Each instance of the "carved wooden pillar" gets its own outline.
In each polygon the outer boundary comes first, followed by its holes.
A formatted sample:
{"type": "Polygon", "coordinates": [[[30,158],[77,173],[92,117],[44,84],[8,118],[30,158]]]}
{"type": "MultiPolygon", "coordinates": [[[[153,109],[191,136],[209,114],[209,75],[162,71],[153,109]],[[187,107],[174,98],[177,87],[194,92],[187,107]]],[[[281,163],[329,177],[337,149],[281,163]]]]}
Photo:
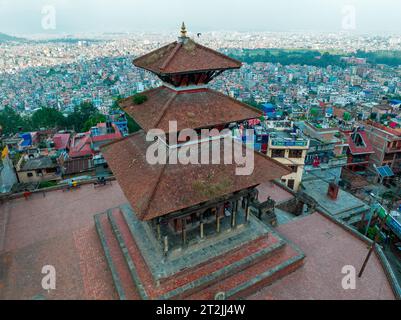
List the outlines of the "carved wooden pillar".
{"type": "Polygon", "coordinates": [[[161,238],[161,229],[160,222],[160,218],[157,218],[156,221],[157,238],[160,242],[161,238]]]}
{"type": "MultiPolygon", "coordinates": [[[[218,212],[222,209],[220,208],[219,207],[216,211],[216,232],[219,233],[220,231],[220,212],[218,212]]],[[[224,211],[224,206],[222,208],[224,211]]]]}
{"type": "Polygon", "coordinates": [[[167,255],[169,248],[168,240],[168,236],[164,236],[164,254],[167,255]]]}
{"type": "Polygon", "coordinates": [[[233,205],[231,217],[231,228],[235,228],[236,226],[236,222],[238,206],[238,200],[235,200],[233,203],[233,205]]]}
{"type": "Polygon", "coordinates": [[[204,237],[204,227],[203,216],[203,212],[200,216],[200,238],[203,239],[204,237]]]}
{"type": "Polygon", "coordinates": [[[182,218],[181,220],[182,228],[182,245],[185,246],[186,244],[186,218],[182,218]]]}
{"type": "Polygon", "coordinates": [[[249,222],[250,208],[249,204],[250,200],[249,197],[250,196],[246,197],[245,210],[245,220],[247,224],[249,222]]]}

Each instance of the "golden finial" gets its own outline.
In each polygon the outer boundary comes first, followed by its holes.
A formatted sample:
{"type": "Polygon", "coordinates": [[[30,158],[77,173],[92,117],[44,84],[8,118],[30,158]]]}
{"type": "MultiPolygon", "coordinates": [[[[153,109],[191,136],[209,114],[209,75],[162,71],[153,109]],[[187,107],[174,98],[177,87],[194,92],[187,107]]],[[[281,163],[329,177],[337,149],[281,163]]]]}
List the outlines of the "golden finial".
{"type": "Polygon", "coordinates": [[[186,38],[186,34],[187,34],[185,23],[183,21],[181,28],[181,36],[182,38],[186,38]]]}

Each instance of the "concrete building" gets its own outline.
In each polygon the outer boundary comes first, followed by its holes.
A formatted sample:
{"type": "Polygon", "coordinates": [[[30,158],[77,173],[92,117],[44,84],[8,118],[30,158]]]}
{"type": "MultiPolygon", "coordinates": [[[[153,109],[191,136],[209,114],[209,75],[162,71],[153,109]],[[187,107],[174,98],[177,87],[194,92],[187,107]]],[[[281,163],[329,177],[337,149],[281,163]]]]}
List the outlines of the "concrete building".
{"type": "Polygon", "coordinates": [[[391,128],[380,123],[368,120],[365,124],[367,136],[371,142],[374,153],[370,157],[370,171],[375,172],[374,166],[379,167],[388,165],[396,175],[401,174],[401,128],[391,128]]]}
{"type": "Polygon", "coordinates": [[[322,179],[328,181],[339,181],[341,176],[342,168],[347,164],[346,147],[347,146],[345,138],[342,138],[340,131],[338,127],[322,126],[315,123],[305,122],[302,126],[304,134],[310,138],[310,146],[305,161],[304,180],[311,180],[322,179]]]}
{"type": "Polygon", "coordinates": [[[366,131],[360,128],[357,128],[353,131],[347,131],[341,132],[346,136],[347,140],[347,153],[348,163],[347,168],[352,171],[357,172],[364,172],[367,170],[369,163],[370,155],[374,153],[372,145],[370,141],[367,137],[366,131]]]}
{"type": "MultiPolygon", "coordinates": [[[[0,292],[0,299],[30,299],[115,300],[119,298],[101,245],[100,245],[93,216],[98,212],[104,211],[128,202],[118,182],[113,180],[112,185],[94,189],[92,185],[84,185],[69,194],[66,201],[66,193],[61,190],[46,192],[46,198],[40,193],[34,193],[27,201],[23,198],[11,199],[0,205],[0,222],[7,213],[19,219],[9,219],[4,236],[3,252],[7,253],[4,265],[4,286],[0,292]],[[39,271],[46,264],[52,264],[60,273],[61,281],[57,283],[57,290],[43,290],[39,288],[43,275],[39,271]]],[[[343,299],[396,299],[390,279],[378,254],[373,253],[363,277],[358,279],[356,290],[344,290],[341,286],[341,268],[345,265],[360,266],[367,252],[367,243],[339,224],[319,213],[306,216],[292,220],[273,229],[272,238],[277,231],[298,246],[307,256],[304,266],[282,279],[260,288],[256,294],[249,297],[251,299],[343,299]]],[[[267,194],[278,200],[290,197],[285,191],[276,186],[273,193],[270,187],[267,194]]],[[[125,284],[134,286],[129,273],[124,276],[125,284]]],[[[144,259],[139,256],[133,263],[138,264],[144,259]]],[[[281,248],[281,254],[286,255],[288,248],[281,248]]],[[[3,232],[0,228],[0,239],[3,232]]],[[[243,277],[238,277],[239,282],[243,277]]]]}
{"type": "Polygon", "coordinates": [[[339,189],[337,185],[333,188],[336,188],[335,193],[331,192],[330,184],[321,180],[318,181],[314,180],[309,181],[304,181],[303,184],[304,189],[303,192],[316,201],[318,211],[328,214],[334,218],[356,228],[357,225],[369,211],[370,207],[362,201],[344,190],[339,189]]]}
{"type": "Polygon", "coordinates": [[[292,173],[282,177],[281,180],[285,185],[296,192],[298,191],[303,175],[305,160],[309,147],[309,140],[301,135],[293,125],[294,124],[283,121],[279,121],[275,124],[269,122],[268,127],[274,126],[274,132],[269,133],[269,138],[268,142],[267,155],[272,158],[287,166],[291,169],[292,173]]]}
{"type": "Polygon", "coordinates": [[[61,180],[60,170],[57,163],[50,158],[45,156],[41,156],[36,158],[29,158],[27,159],[23,157],[20,159],[16,167],[18,177],[21,183],[41,182],[48,181],[52,181],[61,180]]]}

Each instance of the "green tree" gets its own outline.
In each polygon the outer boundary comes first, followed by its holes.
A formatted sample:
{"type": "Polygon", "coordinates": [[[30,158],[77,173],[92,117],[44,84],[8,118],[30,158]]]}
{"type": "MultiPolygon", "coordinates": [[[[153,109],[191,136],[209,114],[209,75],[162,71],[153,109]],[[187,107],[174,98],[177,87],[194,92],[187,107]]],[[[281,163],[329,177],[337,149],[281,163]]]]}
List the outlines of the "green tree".
{"type": "MultiPolygon", "coordinates": [[[[121,100],[121,96],[119,96],[114,102],[111,108],[111,110],[122,110],[125,114],[127,121],[128,132],[130,133],[134,133],[140,130],[141,128],[132,117],[131,117],[123,110],[121,108],[119,104],[120,100],[121,100]]],[[[136,96],[138,95],[134,95],[134,97],[136,96]]],[[[146,99],[147,101],[147,98],[146,99]]]]}
{"type": "Polygon", "coordinates": [[[105,115],[99,113],[90,117],[85,123],[83,127],[83,131],[89,131],[90,129],[91,128],[95,126],[99,123],[103,123],[107,120],[105,115]]]}
{"type": "Polygon", "coordinates": [[[85,102],[75,107],[73,113],[70,114],[67,118],[67,123],[68,127],[72,128],[77,132],[81,132],[84,130],[85,124],[91,117],[95,116],[99,113],[97,109],[92,103],[88,102],[85,102]]]}
{"type": "Polygon", "coordinates": [[[47,128],[45,129],[57,128],[61,128],[66,126],[67,120],[61,112],[55,109],[51,108],[46,108],[44,107],[34,112],[31,118],[32,126],[34,129],[47,128]]]}
{"type": "Polygon", "coordinates": [[[262,62],[278,63],[282,65],[289,65],[293,64],[304,65],[311,65],[321,67],[326,67],[330,65],[334,65],[344,67],[345,63],[341,59],[341,55],[334,55],[326,52],[322,54],[318,51],[310,50],[296,50],[274,49],[245,49],[244,54],[240,55],[235,53],[231,55],[232,57],[247,63],[262,62]]]}
{"type": "Polygon", "coordinates": [[[261,110],[263,109],[261,104],[257,103],[254,97],[252,95],[249,100],[242,101],[244,102],[244,103],[253,107],[261,110]]]}
{"type": "Polygon", "coordinates": [[[8,106],[7,106],[2,110],[0,112],[0,124],[2,128],[2,132],[5,134],[12,134],[17,133],[20,129],[23,131],[27,131],[31,130],[31,127],[29,121],[25,118],[20,115],[12,108],[8,106]]]}

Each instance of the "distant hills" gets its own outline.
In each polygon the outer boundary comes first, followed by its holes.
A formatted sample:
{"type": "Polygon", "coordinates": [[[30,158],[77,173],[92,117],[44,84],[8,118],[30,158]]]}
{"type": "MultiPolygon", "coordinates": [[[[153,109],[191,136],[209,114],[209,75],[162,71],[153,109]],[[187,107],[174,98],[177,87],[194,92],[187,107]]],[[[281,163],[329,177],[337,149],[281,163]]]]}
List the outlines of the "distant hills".
{"type": "Polygon", "coordinates": [[[21,41],[25,41],[25,39],[12,36],[5,34],[0,32],[0,43],[4,42],[21,41]]]}
{"type": "Polygon", "coordinates": [[[80,38],[75,38],[72,36],[67,36],[55,38],[41,39],[37,39],[35,40],[17,37],[13,36],[3,33],[0,32],[0,43],[14,42],[35,43],[66,43],[75,44],[79,42],[93,43],[100,42],[103,40],[80,38]]]}

